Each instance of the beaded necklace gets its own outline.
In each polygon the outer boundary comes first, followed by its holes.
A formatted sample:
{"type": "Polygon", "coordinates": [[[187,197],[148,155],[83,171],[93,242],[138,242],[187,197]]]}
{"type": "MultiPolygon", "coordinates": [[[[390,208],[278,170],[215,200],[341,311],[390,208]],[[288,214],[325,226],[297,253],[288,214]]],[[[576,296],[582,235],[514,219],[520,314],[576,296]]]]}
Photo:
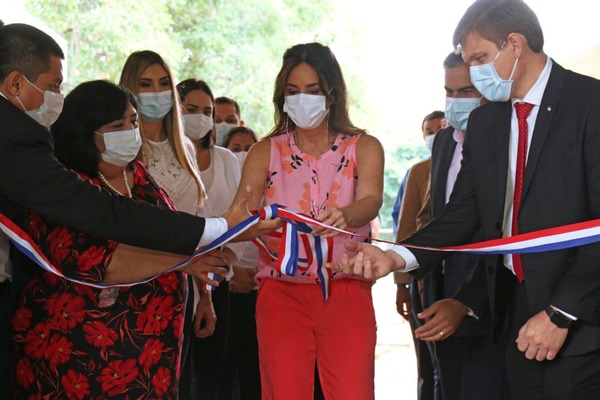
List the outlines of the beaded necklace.
{"type": "MultiPolygon", "coordinates": [[[[99,177],[105,185],[113,191],[120,195],[125,196],[125,194],[121,192],[114,187],[109,182],[99,170],[98,173],[99,177]]],[[[126,188],[127,188],[127,193],[128,197],[132,197],[132,193],[128,182],[127,176],[126,169],[123,169],[123,176],[126,188]]]]}

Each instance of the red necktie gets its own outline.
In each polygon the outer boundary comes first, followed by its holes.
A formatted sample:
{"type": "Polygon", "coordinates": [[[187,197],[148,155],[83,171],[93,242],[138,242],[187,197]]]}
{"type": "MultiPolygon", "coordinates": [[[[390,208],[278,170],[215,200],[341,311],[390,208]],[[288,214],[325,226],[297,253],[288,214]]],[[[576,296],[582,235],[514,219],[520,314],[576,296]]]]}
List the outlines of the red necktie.
{"type": "MultiPolygon", "coordinates": [[[[515,103],[514,105],[517,117],[519,131],[517,157],[515,178],[513,204],[512,225],[512,235],[518,235],[518,227],[517,222],[523,188],[523,181],[527,155],[528,135],[528,129],[527,118],[533,108],[533,104],[525,103],[515,103]]],[[[515,274],[521,283],[524,277],[520,254],[513,254],[513,265],[515,274]]]]}

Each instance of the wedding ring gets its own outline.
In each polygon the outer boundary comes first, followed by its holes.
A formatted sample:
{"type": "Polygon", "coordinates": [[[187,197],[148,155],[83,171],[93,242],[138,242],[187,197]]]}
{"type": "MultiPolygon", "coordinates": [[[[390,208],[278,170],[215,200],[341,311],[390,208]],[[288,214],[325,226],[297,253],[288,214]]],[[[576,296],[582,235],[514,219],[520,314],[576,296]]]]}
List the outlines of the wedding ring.
{"type": "Polygon", "coordinates": [[[444,336],[444,335],[443,331],[439,331],[440,336],[444,336]]]}

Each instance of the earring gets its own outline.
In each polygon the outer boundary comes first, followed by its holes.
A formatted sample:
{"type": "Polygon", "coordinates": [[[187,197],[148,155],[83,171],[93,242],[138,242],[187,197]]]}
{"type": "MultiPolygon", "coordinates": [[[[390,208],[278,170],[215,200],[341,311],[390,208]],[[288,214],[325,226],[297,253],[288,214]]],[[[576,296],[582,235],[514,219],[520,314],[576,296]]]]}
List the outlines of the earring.
{"type": "Polygon", "coordinates": [[[285,127],[284,127],[286,135],[289,132],[288,125],[289,116],[286,116],[285,123],[285,127]]]}

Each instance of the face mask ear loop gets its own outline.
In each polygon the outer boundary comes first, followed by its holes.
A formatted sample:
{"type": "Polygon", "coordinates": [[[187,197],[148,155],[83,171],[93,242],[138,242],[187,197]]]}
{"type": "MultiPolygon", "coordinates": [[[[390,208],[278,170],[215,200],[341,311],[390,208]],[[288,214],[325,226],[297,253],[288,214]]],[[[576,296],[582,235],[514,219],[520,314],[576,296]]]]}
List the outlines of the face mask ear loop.
{"type": "Polygon", "coordinates": [[[505,40],[499,49],[493,61],[492,60],[492,64],[495,64],[495,62],[499,56],[500,53],[506,44],[507,43],[505,40]]]}
{"type": "Polygon", "coordinates": [[[15,96],[16,99],[22,108],[23,108],[24,112],[27,112],[27,110],[22,103],[18,96],[15,96]]]}
{"type": "Polygon", "coordinates": [[[514,65],[510,75],[508,79],[509,81],[513,79],[512,78],[518,64],[519,58],[517,58],[514,65]]]}

